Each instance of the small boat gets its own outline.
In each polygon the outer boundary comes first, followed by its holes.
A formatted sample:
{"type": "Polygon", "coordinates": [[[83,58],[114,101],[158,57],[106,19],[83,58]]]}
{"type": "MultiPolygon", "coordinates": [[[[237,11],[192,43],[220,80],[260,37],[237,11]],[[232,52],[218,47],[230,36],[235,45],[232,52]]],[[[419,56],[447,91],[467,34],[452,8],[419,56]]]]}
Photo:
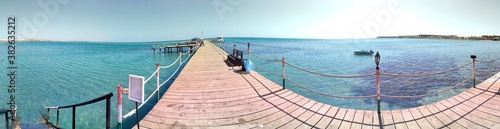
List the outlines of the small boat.
{"type": "Polygon", "coordinates": [[[224,39],[222,35],[218,35],[220,36],[217,36],[217,38],[215,42],[216,43],[224,43],[224,39]]]}
{"type": "Polygon", "coordinates": [[[353,54],[358,55],[372,55],[374,52],[371,50],[357,50],[353,52],[355,53],[353,54]]]}

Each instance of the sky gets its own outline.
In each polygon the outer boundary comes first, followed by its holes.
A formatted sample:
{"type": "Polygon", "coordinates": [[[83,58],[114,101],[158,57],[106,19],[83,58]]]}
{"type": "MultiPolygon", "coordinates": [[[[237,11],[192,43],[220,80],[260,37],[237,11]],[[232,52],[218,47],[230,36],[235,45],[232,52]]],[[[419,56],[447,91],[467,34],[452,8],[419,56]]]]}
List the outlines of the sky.
{"type": "MultiPolygon", "coordinates": [[[[362,0],[203,0],[62,0],[0,0],[0,19],[0,32],[7,32],[7,19],[11,16],[16,16],[16,32],[18,39],[30,38],[35,39],[86,41],[114,41],[123,42],[179,40],[200,36],[209,38],[221,35],[228,37],[259,37],[292,38],[344,39],[361,38],[373,38],[379,36],[402,35],[435,34],[467,36],[494,35],[500,35],[500,0],[362,0]]],[[[6,39],[7,33],[0,33],[0,39],[6,39]]]]}

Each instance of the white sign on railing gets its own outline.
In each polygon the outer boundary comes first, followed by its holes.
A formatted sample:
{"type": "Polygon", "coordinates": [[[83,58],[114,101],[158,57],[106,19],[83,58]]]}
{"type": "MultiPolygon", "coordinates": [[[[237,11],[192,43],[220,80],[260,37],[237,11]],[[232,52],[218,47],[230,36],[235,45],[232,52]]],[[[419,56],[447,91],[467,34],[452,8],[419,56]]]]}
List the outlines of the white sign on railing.
{"type": "Polygon", "coordinates": [[[129,94],[128,98],[131,100],[142,103],[144,102],[144,77],[135,75],[129,75],[129,94]]]}

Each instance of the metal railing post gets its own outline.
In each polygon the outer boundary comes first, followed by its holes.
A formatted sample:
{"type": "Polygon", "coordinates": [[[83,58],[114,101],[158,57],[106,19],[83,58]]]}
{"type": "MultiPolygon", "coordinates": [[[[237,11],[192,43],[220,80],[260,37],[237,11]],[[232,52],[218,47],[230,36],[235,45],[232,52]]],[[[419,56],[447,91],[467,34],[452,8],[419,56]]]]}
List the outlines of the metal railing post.
{"type": "Polygon", "coordinates": [[[140,129],[140,125],[139,122],[140,124],[139,117],[138,106],[138,102],[135,102],[136,110],[136,118],[137,124],[137,128],[140,129]]]}
{"type": "Polygon", "coordinates": [[[156,74],[156,84],[158,91],[157,96],[157,100],[160,100],[160,96],[159,89],[160,85],[159,84],[159,74],[160,70],[159,72],[160,64],[156,64],[156,68],[155,71],[157,71],[156,74]]]}
{"type": "Polygon", "coordinates": [[[76,127],[76,122],[75,118],[76,112],[76,107],[72,107],[72,129],[75,129],[76,127]]]}
{"type": "Polygon", "coordinates": [[[476,72],[475,68],[476,56],[474,55],[469,56],[471,57],[472,61],[472,67],[473,81],[473,87],[476,88],[476,72]]]}
{"type": "MultiPolygon", "coordinates": [[[[9,125],[8,113],[10,112],[6,112],[4,113],[5,115],[6,125],[6,129],[8,129],[9,125]]],[[[12,121],[13,121],[13,120],[12,119],[12,121]]]]}
{"type": "Polygon", "coordinates": [[[282,57],[282,79],[283,89],[286,89],[285,85],[286,87],[285,78],[286,78],[285,73],[285,59],[286,58],[282,57]]]}
{"type": "Polygon", "coordinates": [[[381,114],[380,113],[380,99],[381,101],[380,92],[380,70],[378,66],[376,68],[376,82],[377,98],[377,113],[381,114]]]}
{"type": "Polygon", "coordinates": [[[117,103],[118,107],[118,119],[117,117],[118,125],[118,129],[122,129],[122,93],[123,93],[122,89],[122,85],[120,84],[118,84],[117,88],[117,92],[118,96],[117,94],[118,104],[117,103]]]}
{"type": "Polygon", "coordinates": [[[57,109],[56,118],[56,126],[59,127],[59,108],[57,109]]]}

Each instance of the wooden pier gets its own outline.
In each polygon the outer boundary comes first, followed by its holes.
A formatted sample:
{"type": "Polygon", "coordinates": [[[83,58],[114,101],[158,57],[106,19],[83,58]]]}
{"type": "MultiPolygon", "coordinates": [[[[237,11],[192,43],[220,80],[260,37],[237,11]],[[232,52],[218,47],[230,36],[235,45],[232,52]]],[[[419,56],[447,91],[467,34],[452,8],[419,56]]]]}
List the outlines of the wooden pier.
{"type": "Polygon", "coordinates": [[[431,104],[409,109],[383,111],[379,114],[374,110],[361,110],[340,108],[330,105],[317,102],[286,89],[255,72],[249,74],[238,72],[240,68],[226,65],[227,54],[209,42],[205,42],[205,46],[200,48],[176,79],[162,98],[140,123],[141,128],[163,129],[168,128],[277,128],[381,128],[449,128],[453,129],[460,128],[500,128],[500,96],[499,92],[500,86],[500,73],[479,84],[475,88],[471,88],[451,98],[431,104]]]}

